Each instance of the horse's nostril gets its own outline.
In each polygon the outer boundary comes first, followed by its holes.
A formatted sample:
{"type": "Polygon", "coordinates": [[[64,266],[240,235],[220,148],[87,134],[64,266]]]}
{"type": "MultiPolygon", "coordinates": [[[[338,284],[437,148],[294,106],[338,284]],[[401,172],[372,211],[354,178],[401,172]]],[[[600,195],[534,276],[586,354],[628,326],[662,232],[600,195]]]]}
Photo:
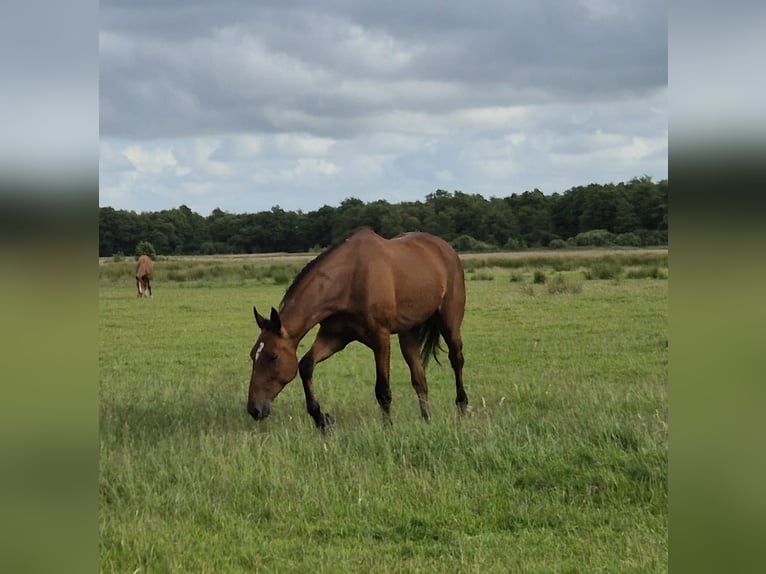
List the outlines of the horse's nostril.
{"type": "Polygon", "coordinates": [[[248,402],[247,409],[249,414],[256,420],[262,420],[268,417],[270,413],[270,404],[268,403],[263,404],[260,409],[256,407],[254,403],[248,402]]]}

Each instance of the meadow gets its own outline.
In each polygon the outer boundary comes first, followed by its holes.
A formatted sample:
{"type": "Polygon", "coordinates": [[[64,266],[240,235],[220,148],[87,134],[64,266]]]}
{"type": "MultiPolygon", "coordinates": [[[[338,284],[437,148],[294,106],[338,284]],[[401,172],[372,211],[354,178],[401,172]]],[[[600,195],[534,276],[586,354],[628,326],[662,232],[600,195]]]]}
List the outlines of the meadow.
{"type": "MultiPolygon", "coordinates": [[[[472,410],[463,418],[456,413],[454,381],[445,355],[427,369],[432,422],[422,423],[406,367],[395,345],[392,349],[392,427],[384,427],[375,398],[372,352],[356,343],[316,368],[314,386],[323,409],[337,419],[333,433],[320,434],[307,414],[299,378],[289,384],[274,404],[271,418],[255,423],[244,410],[251,367],[249,353],[258,333],[251,309],[277,306],[289,281],[307,259],[171,258],[157,260],[152,299],[136,300],[132,261],[99,263],[100,472],[99,477],[100,568],[102,572],[462,572],[667,572],[668,563],[668,341],[667,334],[668,258],[667,251],[627,252],[466,257],[467,310],[464,323],[465,383],[472,410]]],[[[314,338],[310,332],[299,348],[301,354],[314,338]]]]}

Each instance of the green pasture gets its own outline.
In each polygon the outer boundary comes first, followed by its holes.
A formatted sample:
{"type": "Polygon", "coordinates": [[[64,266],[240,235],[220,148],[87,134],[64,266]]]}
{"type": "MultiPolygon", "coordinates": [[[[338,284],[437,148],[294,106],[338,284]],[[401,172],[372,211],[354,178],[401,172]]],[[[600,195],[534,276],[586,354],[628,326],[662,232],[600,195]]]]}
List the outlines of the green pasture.
{"type": "MultiPolygon", "coordinates": [[[[392,355],[393,427],[383,426],[375,397],[372,352],[356,343],[316,368],[314,387],[323,409],[337,419],[333,433],[321,435],[306,412],[299,378],[288,385],[274,404],[271,418],[256,424],[244,410],[250,373],[249,351],[257,335],[252,305],[263,311],[278,304],[300,261],[157,260],[152,299],[137,299],[130,261],[99,264],[100,473],[99,484],[100,569],[103,573],[222,572],[451,572],[665,572],[668,566],[667,252],[637,257],[629,252],[577,259],[563,254],[552,258],[466,260],[467,309],[464,323],[465,383],[472,410],[464,418],[456,414],[454,381],[446,357],[428,367],[432,421],[421,422],[417,400],[396,343],[392,355]]],[[[302,342],[300,352],[308,349],[313,333],[302,342]]]]}

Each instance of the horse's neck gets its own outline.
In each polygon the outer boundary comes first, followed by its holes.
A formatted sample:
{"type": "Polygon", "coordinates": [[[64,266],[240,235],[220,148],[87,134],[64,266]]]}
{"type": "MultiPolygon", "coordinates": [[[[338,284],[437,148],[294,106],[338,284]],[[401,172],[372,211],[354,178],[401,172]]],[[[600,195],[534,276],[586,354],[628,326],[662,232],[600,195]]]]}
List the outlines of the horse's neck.
{"type": "Polygon", "coordinates": [[[315,326],[330,316],[344,310],[348,302],[348,281],[344,274],[344,269],[340,266],[328,272],[324,270],[320,271],[316,270],[304,279],[286,303],[284,308],[280,315],[283,326],[294,340],[298,342],[315,326]]]}

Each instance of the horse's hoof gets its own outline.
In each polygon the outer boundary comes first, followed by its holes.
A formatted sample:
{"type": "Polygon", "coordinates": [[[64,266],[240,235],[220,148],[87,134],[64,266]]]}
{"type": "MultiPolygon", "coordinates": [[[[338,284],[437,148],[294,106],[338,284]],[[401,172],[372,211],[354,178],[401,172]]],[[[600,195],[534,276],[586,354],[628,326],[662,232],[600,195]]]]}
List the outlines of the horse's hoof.
{"type": "Polygon", "coordinates": [[[331,431],[335,424],[335,419],[328,413],[322,413],[321,418],[317,421],[316,425],[318,429],[322,431],[323,433],[331,431]]]}

